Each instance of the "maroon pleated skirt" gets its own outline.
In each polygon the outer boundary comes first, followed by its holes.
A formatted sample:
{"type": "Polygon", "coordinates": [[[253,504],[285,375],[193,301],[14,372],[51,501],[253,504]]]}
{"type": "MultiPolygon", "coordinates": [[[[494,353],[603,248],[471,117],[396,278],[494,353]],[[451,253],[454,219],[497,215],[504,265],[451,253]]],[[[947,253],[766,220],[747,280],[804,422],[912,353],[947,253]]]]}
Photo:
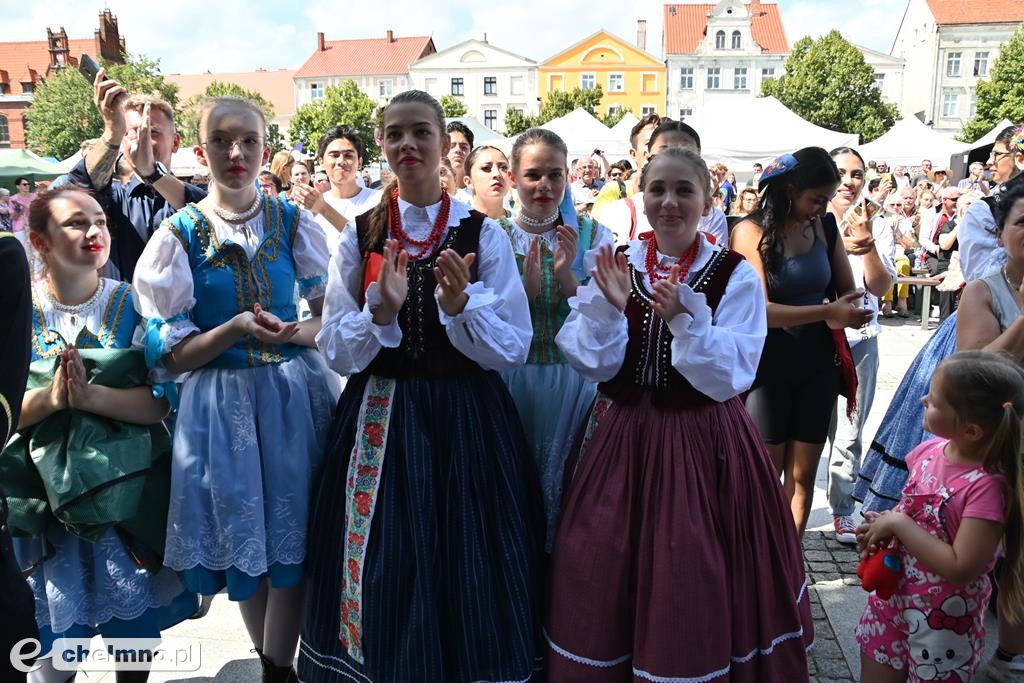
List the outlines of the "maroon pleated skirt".
{"type": "Polygon", "coordinates": [[[566,470],[571,472],[554,547],[547,638],[547,664],[550,682],[622,683],[629,681],[705,681],[794,682],[808,679],[806,653],[814,638],[801,550],[785,494],[758,434],[738,397],[724,403],[682,410],[659,410],[646,400],[635,406],[597,404],[601,417],[566,470]]]}

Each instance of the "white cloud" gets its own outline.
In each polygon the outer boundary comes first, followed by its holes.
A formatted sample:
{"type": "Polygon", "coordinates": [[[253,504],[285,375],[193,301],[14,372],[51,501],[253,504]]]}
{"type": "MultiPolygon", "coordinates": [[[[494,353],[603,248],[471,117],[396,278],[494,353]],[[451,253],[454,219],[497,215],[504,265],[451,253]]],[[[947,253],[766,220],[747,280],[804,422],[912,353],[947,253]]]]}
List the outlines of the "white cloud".
{"type": "MultiPolygon", "coordinates": [[[[107,6],[116,15],[129,52],[159,58],[165,72],[235,71],[300,66],[314,50],[317,31],[323,31],[328,39],[384,36],[389,29],[399,36],[431,35],[439,51],[465,39],[487,37],[492,44],[540,61],[603,28],[631,42],[636,41],[637,19],[647,19],[647,51],[661,55],[663,2],[647,0],[596,3],[591,0],[534,0],[517,4],[474,0],[449,0],[443,4],[418,0],[386,0],[382,3],[356,2],[255,3],[250,0],[181,0],[154,2],[131,0],[51,0],[47,2],[7,3],[0,29],[0,41],[45,39],[47,26],[55,29],[62,24],[73,38],[89,37],[98,26],[97,15],[107,6]]],[[[903,0],[863,0],[859,3],[817,2],[810,0],[783,0],[782,9],[786,33],[791,43],[807,34],[818,36],[838,27],[849,40],[887,52],[903,12],[903,0]]]]}

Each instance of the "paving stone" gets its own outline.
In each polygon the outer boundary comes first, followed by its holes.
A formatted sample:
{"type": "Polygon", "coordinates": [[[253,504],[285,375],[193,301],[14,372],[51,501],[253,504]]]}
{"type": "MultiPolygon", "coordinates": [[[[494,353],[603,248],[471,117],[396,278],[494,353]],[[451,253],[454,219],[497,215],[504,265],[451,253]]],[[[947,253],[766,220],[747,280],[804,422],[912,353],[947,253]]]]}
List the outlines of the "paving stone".
{"type": "Polygon", "coordinates": [[[826,550],[822,549],[820,550],[805,550],[804,555],[806,560],[815,562],[828,561],[833,559],[832,555],[826,550]]]}
{"type": "Polygon", "coordinates": [[[813,561],[808,563],[812,572],[820,572],[824,573],[829,572],[834,572],[836,568],[834,562],[819,562],[813,561]]]}

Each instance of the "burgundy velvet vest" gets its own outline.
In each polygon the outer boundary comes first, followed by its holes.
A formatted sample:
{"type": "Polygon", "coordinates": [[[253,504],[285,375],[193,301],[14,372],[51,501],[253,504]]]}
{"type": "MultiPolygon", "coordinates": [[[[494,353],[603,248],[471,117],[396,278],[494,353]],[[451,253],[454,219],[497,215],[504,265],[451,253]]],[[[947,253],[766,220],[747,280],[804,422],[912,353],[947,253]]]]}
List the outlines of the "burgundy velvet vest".
{"type": "MultiPolygon", "coordinates": [[[[628,323],[628,340],[624,362],[615,377],[599,385],[599,391],[615,401],[624,404],[637,404],[648,394],[655,407],[671,410],[709,405],[717,402],[696,389],[671,366],[671,344],[673,336],[665,322],[653,311],[651,294],[647,287],[645,273],[636,270],[629,265],[632,290],[624,312],[628,323]]],[[[695,292],[703,292],[714,316],[733,271],[743,259],[742,254],[726,249],[717,252],[698,274],[692,286],[695,292]]]]}

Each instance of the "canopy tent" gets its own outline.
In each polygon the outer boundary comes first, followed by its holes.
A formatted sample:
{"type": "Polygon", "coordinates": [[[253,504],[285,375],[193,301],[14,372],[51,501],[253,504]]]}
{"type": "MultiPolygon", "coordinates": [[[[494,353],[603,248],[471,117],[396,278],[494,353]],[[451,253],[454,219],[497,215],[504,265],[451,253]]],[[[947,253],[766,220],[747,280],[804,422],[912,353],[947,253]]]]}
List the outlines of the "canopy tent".
{"type": "Polygon", "coordinates": [[[860,147],[859,151],[865,160],[886,161],[890,168],[900,165],[917,168],[924,159],[946,160],[970,147],[970,145],[958,141],[927,126],[913,115],[896,122],[890,130],[876,140],[860,147]]]}
{"type": "Polygon", "coordinates": [[[629,140],[632,129],[639,121],[638,117],[631,112],[626,112],[622,119],[611,128],[612,137],[629,140]]]}
{"type": "Polygon", "coordinates": [[[701,139],[703,158],[709,163],[722,162],[739,176],[751,177],[753,163],[766,164],[777,157],[808,146],[818,146],[829,150],[841,146],[857,146],[858,134],[833,131],[808,122],[786,107],[774,97],[763,97],[739,99],[726,95],[718,97],[708,97],[704,105],[684,121],[697,131],[701,139]]]}
{"type": "Polygon", "coordinates": [[[60,164],[49,162],[28,150],[24,149],[1,149],[0,154],[0,185],[14,190],[14,180],[19,177],[26,177],[32,181],[51,180],[65,173],[60,164]]]}
{"type": "Polygon", "coordinates": [[[629,156],[629,135],[619,136],[582,107],[569,113],[546,123],[540,127],[556,133],[566,142],[570,159],[592,155],[595,149],[601,150],[610,163],[629,156]]]}
{"type": "Polygon", "coordinates": [[[969,144],[967,149],[952,155],[950,159],[950,171],[952,179],[962,178],[967,176],[970,164],[976,161],[986,163],[989,157],[996,138],[1003,129],[1014,125],[1010,120],[1004,119],[983,136],[974,142],[969,144]]]}
{"type": "Polygon", "coordinates": [[[474,138],[474,146],[484,145],[482,144],[497,146],[498,142],[504,139],[500,134],[478,121],[475,117],[466,116],[460,117],[452,117],[446,118],[446,125],[456,121],[464,124],[472,131],[474,138]]]}

